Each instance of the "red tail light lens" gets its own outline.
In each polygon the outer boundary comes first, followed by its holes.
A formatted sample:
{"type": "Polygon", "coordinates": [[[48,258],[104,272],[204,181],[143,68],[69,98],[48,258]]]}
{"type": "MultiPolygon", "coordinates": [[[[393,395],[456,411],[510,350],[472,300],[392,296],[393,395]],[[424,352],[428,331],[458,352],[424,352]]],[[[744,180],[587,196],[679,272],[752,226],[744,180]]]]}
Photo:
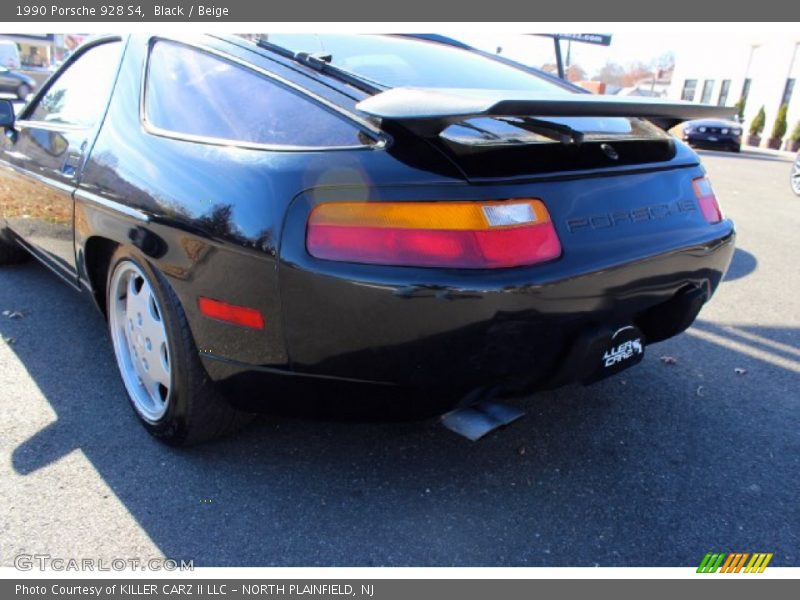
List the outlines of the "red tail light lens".
{"type": "Polygon", "coordinates": [[[315,257],[328,260],[401,266],[473,268],[500,268],[536,264],[556,258],[561,255],[561,246],[546,207],[540,200],[527,199],[499,202],[428,202],[372,203],[350,202],[320,204],[313,210],[309,219],[306,242],[309,253],[315,257]]]}
{"type": "Polygon", "coordinates": [[[256,329],[263,329],[265,325],[262,314],[256,309],[230,304],[205,297],[198,297],[198,307],[200,311],[204,316],[238,325],[256,329]]]}
{"type": "Polygon", "coordinates": [[[707,177],[693,179],[693,186],[702,214],[707,221],[712,224],[720,222],[723,218],[722,212],[714,193],[709,180],[707,177]]]}

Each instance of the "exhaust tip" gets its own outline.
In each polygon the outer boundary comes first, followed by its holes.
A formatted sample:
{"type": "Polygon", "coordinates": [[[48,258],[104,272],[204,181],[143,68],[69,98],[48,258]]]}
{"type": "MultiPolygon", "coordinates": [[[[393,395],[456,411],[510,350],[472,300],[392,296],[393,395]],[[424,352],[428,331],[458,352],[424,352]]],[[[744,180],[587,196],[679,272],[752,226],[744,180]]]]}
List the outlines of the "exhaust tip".
{"type": "Polygon", "coordinates": [[[498,428],[508,425],[524,416],[525,412],[519,408],[488,401],[482,401],[467,407],[459,408],[441,416],[441,422],[444,427],[472,441],[476,441],[498,428]]]}

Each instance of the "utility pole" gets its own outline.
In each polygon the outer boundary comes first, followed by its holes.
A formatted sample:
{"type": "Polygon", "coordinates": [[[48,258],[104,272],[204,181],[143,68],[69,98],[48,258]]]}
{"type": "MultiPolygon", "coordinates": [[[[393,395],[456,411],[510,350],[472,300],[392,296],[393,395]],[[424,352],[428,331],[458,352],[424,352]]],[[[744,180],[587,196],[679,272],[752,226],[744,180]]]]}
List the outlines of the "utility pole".
{"type": "Polygon", "coordinates": [[[561,80],[565,79],[564,67],[562,58],[560,42],[560,38],[556,35],[553,36],[558,76],[561,80]]]}
{"type": "Polygon", "coordinates": [[[561,38],[568,40],[567,55],[567,66],[571,66],[571,41],[581,42],[605,46],[611,45],[611,34],[573,34],[569,33],[565,34],[549,33],[545,34],[531,34],[545,37],[549,37],[553,38],[557,69],[559,78],[566,80],[565,72],[560,43],[561,38]]]}

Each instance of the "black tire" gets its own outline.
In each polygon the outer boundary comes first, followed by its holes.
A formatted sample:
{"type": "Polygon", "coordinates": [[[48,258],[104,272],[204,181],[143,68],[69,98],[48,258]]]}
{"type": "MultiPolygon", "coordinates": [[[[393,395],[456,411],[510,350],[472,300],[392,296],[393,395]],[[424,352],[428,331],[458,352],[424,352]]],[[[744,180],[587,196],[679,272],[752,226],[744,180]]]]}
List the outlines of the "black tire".
{"type": "Polygon", "coordinates": [[[22,83],[17,89],[16,93],[19,100],[25,100],[31,92],[31,87],[26,84],[22,83]]]}
{"type": "Polygon", "coordinates": [[[0,265],[9,264],[14,264],[26,261],[30,255],[27,252],[7,235],[0,231],[0,265]]]}
{"type": "MultiPolygon", "coordinates": [[[[111,257],[107,277],[106,296],[109,330],[113,338],[110,304],[112,291],[111,280],[116,267],[125,261],[131,261],[144,274],[160,306],[167,337],[171,367],[170,374],[172,382],[168,396],[164,415],[156,421],[148,421],[139,411],[130,391],[126,389],[130,402],[139,420],[149,433],[159,440],[173,446],[188,446],[225,435],[243,427],[253,419],[253,415],[234,409],[218,394],[200,361],[195,343],[179,299],[165,277],[155,269],[135,250],[120,246],[111,257]]],[[[123,382],[121,361],[115,345],[115,355],[123,382]]]]}

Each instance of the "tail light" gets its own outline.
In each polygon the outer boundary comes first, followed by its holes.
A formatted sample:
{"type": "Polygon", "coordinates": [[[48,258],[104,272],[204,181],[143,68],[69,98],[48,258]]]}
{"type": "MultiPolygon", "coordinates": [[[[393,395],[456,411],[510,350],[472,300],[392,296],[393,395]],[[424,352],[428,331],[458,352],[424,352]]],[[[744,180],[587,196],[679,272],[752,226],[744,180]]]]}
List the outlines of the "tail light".
{"type": "Polygon", "coordinates": [[[324,203],[315,207],[309,218],[306,243],[311,256],[327,260],[403,266],[474,268],[500,268],[536,264],[556,258],[561,255],[561,246],[547,210],[541,200],[526,199],[492,202],[356,202],[324,203]]]}
{"type": "Polygon", "coordinates": [[[702,214],[707,221],[712,224],[720,222],[723,218],[721,209],[713,191],[710,181],[707,177],[693,179],[693,185],[694,191],[699,203],[702,214]]]}

